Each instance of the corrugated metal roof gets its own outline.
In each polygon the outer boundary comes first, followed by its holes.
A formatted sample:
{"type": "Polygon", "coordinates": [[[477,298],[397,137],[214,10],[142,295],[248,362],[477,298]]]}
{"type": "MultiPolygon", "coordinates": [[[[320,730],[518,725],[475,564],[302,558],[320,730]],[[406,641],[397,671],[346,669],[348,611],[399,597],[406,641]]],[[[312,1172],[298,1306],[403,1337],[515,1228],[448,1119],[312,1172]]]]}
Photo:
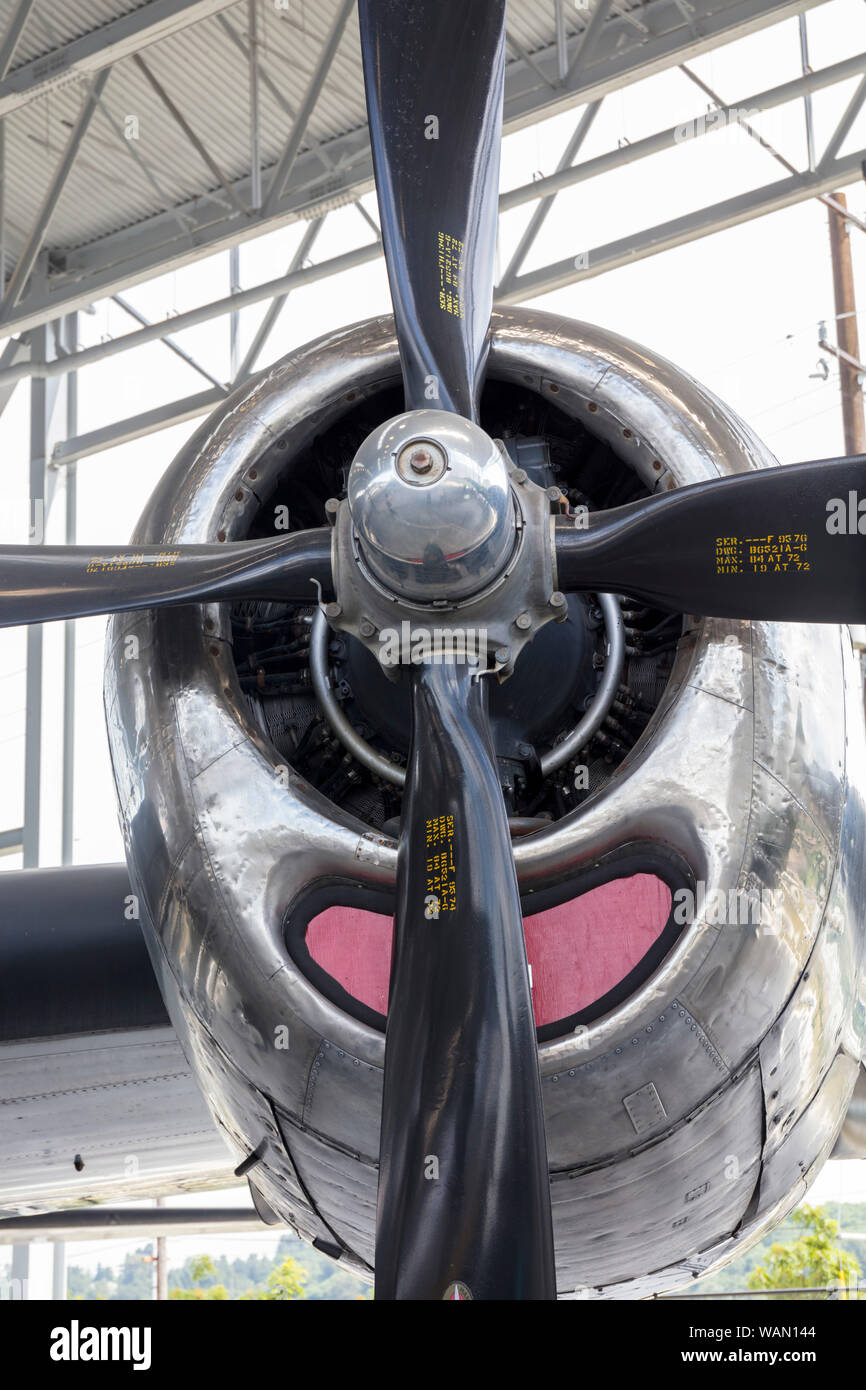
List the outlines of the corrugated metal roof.
{"type": "MultiPolygon", "coordinates": [[[[59,4],[37,0],[26,24],[16,49],[12,70],[44,56],[70,41],[90,33],[111,21],[146,6],[148,0],[95,0],[64,0],[59,4]]],[[[0,10],[0,31],[5,33],[12,16],[18,7],[18,0],[3,0],[0,10]]]]}
{"type": "MultiPolygon", "coordinates": [[[[130,55],[117,60],[50,223],[46,244],[56,258],[204,197],[212,197],[215,219],[231,206],[212,173],[130,55]]],[[[5,114],[5,242],[8,273],[42,204],[92,78],[63,67],[64,47],[93,33],[100,42],[112,20],[155,9],[143,0],[36,0],[11,65],[10,81],[36,61],[44,74],[28,101],[5,114]]],[[[250,175],[250,150],[246,2],[225,5],[203,3],[198,9],[220,10],[142,48],[141,57],[178,107],[231,185],[250,175]]],[[[292,0],[287,10],[264,0],[258,6],[260,82],[260,136],[264,170],[276,164],[342,0],[292,0]]],[[[352,13],[308,128],[304,150],[362,129],[366,123],[357,20],[352,13]]],[[[536,55],[551,49],[556,39],[555,0],[509,0],[510,68],[521,68],[540,89],[540,103],[551,94],[518,54],[536,55]]],[[[690,5],[666,11],[680,17],[684,33],[707,11],[730,9],[738,0],[690,0],[690,5]]],[[[566,4],[566,31],[573,36],[585,30],[591,12],[566,4]]],[[[621,23],[626,11],[646,16],[653,1],[617,0],[611,17],[621,23]]],[[[20,0],[0,0],[0,36],[7,30],[20,0]]],[[[751,0],[752,13],[777,8],[783,0],[751,0]]],[[[627,44],[641,45],[641,26],[628,26],[627,44]]]]}

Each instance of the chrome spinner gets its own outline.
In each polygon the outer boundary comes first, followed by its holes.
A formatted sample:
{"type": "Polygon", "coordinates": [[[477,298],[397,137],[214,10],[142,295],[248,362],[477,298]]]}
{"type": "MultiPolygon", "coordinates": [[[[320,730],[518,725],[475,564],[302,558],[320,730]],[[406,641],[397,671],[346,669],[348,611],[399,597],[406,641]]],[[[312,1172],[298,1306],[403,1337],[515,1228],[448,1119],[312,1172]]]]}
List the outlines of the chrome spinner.
{"type": "Polygon", "coordinates": [[[487,666],[488,657],[501,680],[511,673],[518,653],[546,622],[567,617],[566,600],[555,588],[550,497],[521,470],[512,467],[505,450],[474,423],[445,411],[424,410],[404,413],[385,422],[362,443],[350,470],[346,500],[337,508],[332,555],[336,601],[324,609],[330,624],[354,635],[372,651],[389,674],[416,650],[455,653],[487,666]]]}

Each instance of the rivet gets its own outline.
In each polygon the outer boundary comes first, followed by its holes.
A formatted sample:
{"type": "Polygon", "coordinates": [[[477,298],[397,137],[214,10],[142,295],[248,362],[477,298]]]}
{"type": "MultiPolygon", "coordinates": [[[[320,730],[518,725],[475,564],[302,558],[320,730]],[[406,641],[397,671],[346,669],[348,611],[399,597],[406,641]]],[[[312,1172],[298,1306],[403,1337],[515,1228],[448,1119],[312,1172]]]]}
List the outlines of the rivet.
{"type": "Polygon", "coordinates": [[[596,413],[599,408],[596,402],[590,402],[588,405],[588,410],[592,413],[596,413]]]}

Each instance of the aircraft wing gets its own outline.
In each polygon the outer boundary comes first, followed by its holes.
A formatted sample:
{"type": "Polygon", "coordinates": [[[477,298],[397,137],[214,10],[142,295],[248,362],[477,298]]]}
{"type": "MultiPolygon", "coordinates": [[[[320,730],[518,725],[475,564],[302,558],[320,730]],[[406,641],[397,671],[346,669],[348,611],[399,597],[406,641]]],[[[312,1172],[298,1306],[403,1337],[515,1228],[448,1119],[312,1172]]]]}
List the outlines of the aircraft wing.
{"type": "Polygon", "coordinates": [[[138,922],[125,866],[77,866],[0,873],[0,1216],[108,1200],[115,1201],[213,1187],[232,1180],[233,1159],[209,1115],[164,1008],[138,922]]]}

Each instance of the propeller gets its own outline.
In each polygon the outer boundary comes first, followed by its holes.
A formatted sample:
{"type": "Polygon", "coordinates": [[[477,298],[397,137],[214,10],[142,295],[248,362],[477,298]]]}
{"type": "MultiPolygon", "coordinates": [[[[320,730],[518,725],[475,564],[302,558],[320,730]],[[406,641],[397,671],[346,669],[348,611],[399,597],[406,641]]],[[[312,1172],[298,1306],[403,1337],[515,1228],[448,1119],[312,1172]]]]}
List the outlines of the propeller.
{"type": "Polygon", "coordinates": [[[128,546],[122,549],[51,546],[0,547],[0,627],[82,617],[138,609],[248,597],[286,602],[315,602],[314,580],[331,596],[330,529],[325,527],[271,539],[227,543],[171,546],[128,546]]]}
{"type": "MultiPolygon", "coordinates": [[[[383,1299],[554,1299],[556,1291],[550,1192],[535,1025],[508,820],[489,728],[483,666],[434,661],[409,667],[414,729],[399,841],[394,955],[386,1041],[376,1252],[376,1295],[383,1299]]],[[[506,0],[359,0],[360,32],[375,175],[408,413],[391,424],[394,445],[375,456],[387,462],[388,489],[370,510],[365,543],[378,558],[376,594],[396,574],[389,598],[397,607],[411,597],[410,565],[470,584],[489,563],[498,573],[510,554],[497,548],[514,516],[504,462],[496,449],[478,453],[474,434],[488,347],[496,231],[506,0]],[[463,417],[463,472],[436,439],[417,434],[421,411],[463,417]],[[417,498],[441,477],[450,515],[438,515],[434,492],[404,515],[401,488],[417,498]]],[[[563,518],[554,529],[559,588],[632,593],[661,607],[727,616],[839,622],[864,617],[866,569],[859,489],[866,489],[865,458],[829,461],[720,479],[587,517],[584,529],[563,518]]],[[[186,603],[249,597],[310,603],[313,580],[331,596],[331,531],[323,529],[275,539],[211,545],[123,548],[0,547],[0,626],[186,603]]]]}
{"type": "MultiPolygon", "coordinates": [[[[424,664],[411,668],[413,733],[399,843],[394,954],[387,1026],[376,1251],[376,1296],[380,1299],[553,1299],[556,1295],[549,1182],[536,1039],[520,906],[505,805],[493,754],[480,673],[470,666],[424,664]]],[[[488,342],[496,238],[505,33],[505,0],[359,0],[360,29],[375,177],[408,411],[433,408],[476,420],[488,342]]]]}
{"type": "Polygon", "coordinates": [[[380,1163],[376,1272],[376,1299],[442,1299],[457,1287],[458,1296],[488,1299],[552,1299],[556,1297],[546,1148],[541,1107],[536,1036],[524,944],[521,909],[506,813],[488,727],[485,682],[469,664],[419,666],[413,681],[414,738],[401,819],[394,949],[388,1017],[380,1163]]]}
{"type": "Polygon", "coordinates": [[[812,622],[857,623],[866,619],[866,456],[799,464],[725,477],[644,499],[604,512],[584,515],[586,526],[576,530],[573,519],[562,519],[554,531],[558,580],[561,590],[621,591],[659,607],[717,617],[812,622]]]}
{"type": "Polygon", "coordinates": [[[383,239],[404,379],[407,410],[429,407],[450,410],[476,421],[480,385],[487,354],[496,243],[505,43],[505,0],[359,0],[360,35],[372,151],[383,239]]]}

